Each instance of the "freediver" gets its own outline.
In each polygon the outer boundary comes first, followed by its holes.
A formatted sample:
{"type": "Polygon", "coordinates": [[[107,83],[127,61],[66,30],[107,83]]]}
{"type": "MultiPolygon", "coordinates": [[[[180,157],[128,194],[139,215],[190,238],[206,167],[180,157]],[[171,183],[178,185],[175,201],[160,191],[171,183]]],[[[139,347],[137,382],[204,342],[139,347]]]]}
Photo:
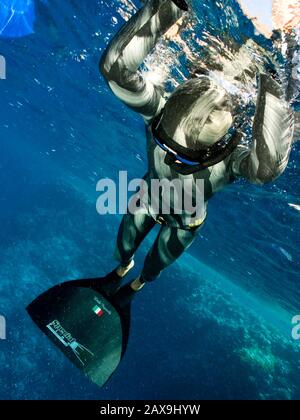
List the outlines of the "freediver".
{"type": "MultiPolygon", "coordinates": [[[[162,86],[157,85],[143,75],[139,68],[160,39],[188,10],[190,6],[183,0],[147,0],[143,6],[121,29],[110,43],[100,61],[100,70],[113,93],[130,108],[140,114],[145,122],[147,143],[148,171],[144,178],[148,185],[152,179],[182,180],[189,178],[194,184],[198,178],[204,180],[204,194],[205,208],[212,195],[241,176],[252,183],[260,185],[273,181],[282,174],[287,165],[292,143],[294,123],[293,114],[284,97],[283,87],[268,73],[259,73],[258,78],[258,89],[256,110],[252,128],[252,143],[248,146],[241,144],[242,133],[239,128],[241,123],[246,117],[245,112],[235,105],[232,95],[208,76],[203,76],[183,82],[169,96],[162,86]]],[[[105,282],[108,292],[121,299],[129,294],[131,298],[147,283],[156,279],[164,269],[174,262],[191,245],[205,221],[205,216],[191,224],[190,214],[183,211],[181,215],[173,213],[165,214],[153,212],[153,201],[162,203],[163,198],[161,194],[142,203],[144,211],[129,212],[124,216],[119,229],[116,248],[116,257],[120,264],[114,271],[107,276],[105,282]],[[134,265],[134,254],[145,237],[158,222],[161,226],[158,235],[144,262],[144,266],[138,278],[119,289],[122,280],[134,265]]],[[[143,202],[143,196],[139,190],[138,197],[143,202]]]]}

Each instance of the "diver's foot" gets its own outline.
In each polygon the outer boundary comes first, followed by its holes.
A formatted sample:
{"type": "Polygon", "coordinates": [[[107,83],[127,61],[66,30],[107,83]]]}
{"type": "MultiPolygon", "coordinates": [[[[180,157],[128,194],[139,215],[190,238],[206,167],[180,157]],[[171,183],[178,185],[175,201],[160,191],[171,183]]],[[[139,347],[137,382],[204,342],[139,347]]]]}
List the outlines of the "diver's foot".
{"type": "Polygon", "coordinates": [[[100,289],[104,293],[109,297],[113,296],[120,289],[122,281],[126,274],[132,269],[134,265],[134,261],[131,261],[129,265],[125,267],[124,266],[120,266],[112,271],[111,273],[107,274],[105,278],[103,279],[99,285],[100,289]]]}
{"type": "Polygon", "coordinates": [[[134,267],[134,260],[132,260],[129,264],[129,265],[125,267],[121,265],[116,269],[116,271],[117,275],[122,278],[126,276],[130,270],[134,267]]]}
{"type": "Polygon", "coordinates": [[[137,278],[130,283],[130,287],[131,287],[133,291],[137,292],[141,290],[145,285],[145,283],[143,283],[140,281],[140,277],[137,278]]]}
{"type": "Polygon", "coordinates": [[[145,283],[141,283],[140,278],[141,277],[139,277],[134,280],[133,281],[128,283],[120,288],[118,290],[114,295],[111,302],[115,305],[120,308],[125,308],[129,306],[136,295],[138,291],[139,291],[144,287],[145,283]]]}
{"type": "Polygon", "coordinates": [[[139,277],[138,278],[126,284],[120,288],[119,289],[113,296],[111,302],[113,304],[117,307],[121,308],[125,308],[129,306],[139,291],[144,287],[145,283],[141,283],[139,277]]]}

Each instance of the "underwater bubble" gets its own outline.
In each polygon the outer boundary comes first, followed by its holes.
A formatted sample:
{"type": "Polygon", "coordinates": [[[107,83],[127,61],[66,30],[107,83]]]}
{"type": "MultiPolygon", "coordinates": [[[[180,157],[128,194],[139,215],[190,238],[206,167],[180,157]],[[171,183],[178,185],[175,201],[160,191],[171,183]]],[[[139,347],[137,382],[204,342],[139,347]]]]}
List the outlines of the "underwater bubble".
{"type": "Polygon", "coordinates": [[[291,203],[288,203],[288,205],[296,210],[300,211],[300,205],[291,203]]]}
{"type": "Polygon", "coordinates": [[[33,26],[35,18],[35,13],[34,0],[1,0],[0,7],[0,37],[11,38],[15,38],[24,36],[33,33],[33,26]]]}
{"type": "Polygon", "coordinates": [[[290,253],[282,247],[279,247],[279,249],[284,256],[290,261],[291,261],[292,263],[293,259],[290,253]]]}

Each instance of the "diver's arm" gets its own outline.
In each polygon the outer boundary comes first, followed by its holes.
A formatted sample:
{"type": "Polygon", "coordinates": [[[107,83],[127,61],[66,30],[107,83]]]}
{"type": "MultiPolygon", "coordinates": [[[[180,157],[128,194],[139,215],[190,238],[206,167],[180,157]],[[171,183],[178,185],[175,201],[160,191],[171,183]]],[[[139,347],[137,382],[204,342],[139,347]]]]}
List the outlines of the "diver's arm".
{"type": "Polygon", "coordinates": [[[280,85],[267,74],[261,74],[259,77],[259,90],[255,116],[253,126],[253,140],[251,149],[247,151],[240,146],[238,154],[234,160],[233,165],[234,173],[244,177],[253,183],[258,184],[264,184],[272,181],[282,174],[288,164],[288,160],[293,140],[294,121],[293,114],[284,98],[283,90],[280,85]]]}
{"type": "Polygon", "coordinates": [[[146,57],[151,52],[159,38],[183,15],[183,9],[174,4],[175,1],[180,5],[186,4],[183,0],[147,0],[144,7],[137,12],[123,27],[113,39],[106,50],[100,61],[100,70],[106,79],[110,87],[117,97],[127,104],[130,108],[142,114],[146,120],[150,120],[155,116],[159,109],[162,98],[162,90],[144,77],[138,69],[146,57]]]}

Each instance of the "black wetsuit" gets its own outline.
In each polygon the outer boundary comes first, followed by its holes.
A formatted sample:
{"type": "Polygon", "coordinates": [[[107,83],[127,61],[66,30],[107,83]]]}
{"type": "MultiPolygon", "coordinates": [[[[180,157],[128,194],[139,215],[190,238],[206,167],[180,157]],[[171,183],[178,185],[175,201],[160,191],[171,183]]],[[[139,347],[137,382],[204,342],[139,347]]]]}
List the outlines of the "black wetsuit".
{"type": "Polygon", "coordinates": [[[166,153],[154,142],[151,127],[152,120],[163,108],[168,98],[164,90],[143,76],[139,68],[159,39],[184,13],[170,0],[148,0],[143,8],[130,19],[113,39],[101,59],[100,69],[114,94],[132,109],[140,114],[145,119],[148,156],[148,171],[144,178],[149,184],[151,179],[169,180],[190,178],[192,183],[201,178],[204,182],[204,207],[200,213],[204,216],[191,223],[191,214],[183,211],[182,215],[174,214],[159,214],[153,210],[157,201],[163,202],[163,194],[142,201],[146,211],[125,215],[118,234],[116,256],[121,263],[125,264],[133,258],[134,253],[141,242],[157,222],[162,224],[159,234],[145,261],[142,277],[146,282],[156,278],[162,270],[176,260],[193,241],[206,216],[208,199],[217,191],[223,188],[238,177],[243,177],[254,183],[263,184],[273,180],[283,172],[288,162],[293,136],[293,116],[283,96],[280,86],[268,75],[261,75],[258,96],[256,113],[253,126],[253,139],[251,147],[240,146],[225,160],[205,170],[189,175],[179,175],[164,162],[166,153]]]}

